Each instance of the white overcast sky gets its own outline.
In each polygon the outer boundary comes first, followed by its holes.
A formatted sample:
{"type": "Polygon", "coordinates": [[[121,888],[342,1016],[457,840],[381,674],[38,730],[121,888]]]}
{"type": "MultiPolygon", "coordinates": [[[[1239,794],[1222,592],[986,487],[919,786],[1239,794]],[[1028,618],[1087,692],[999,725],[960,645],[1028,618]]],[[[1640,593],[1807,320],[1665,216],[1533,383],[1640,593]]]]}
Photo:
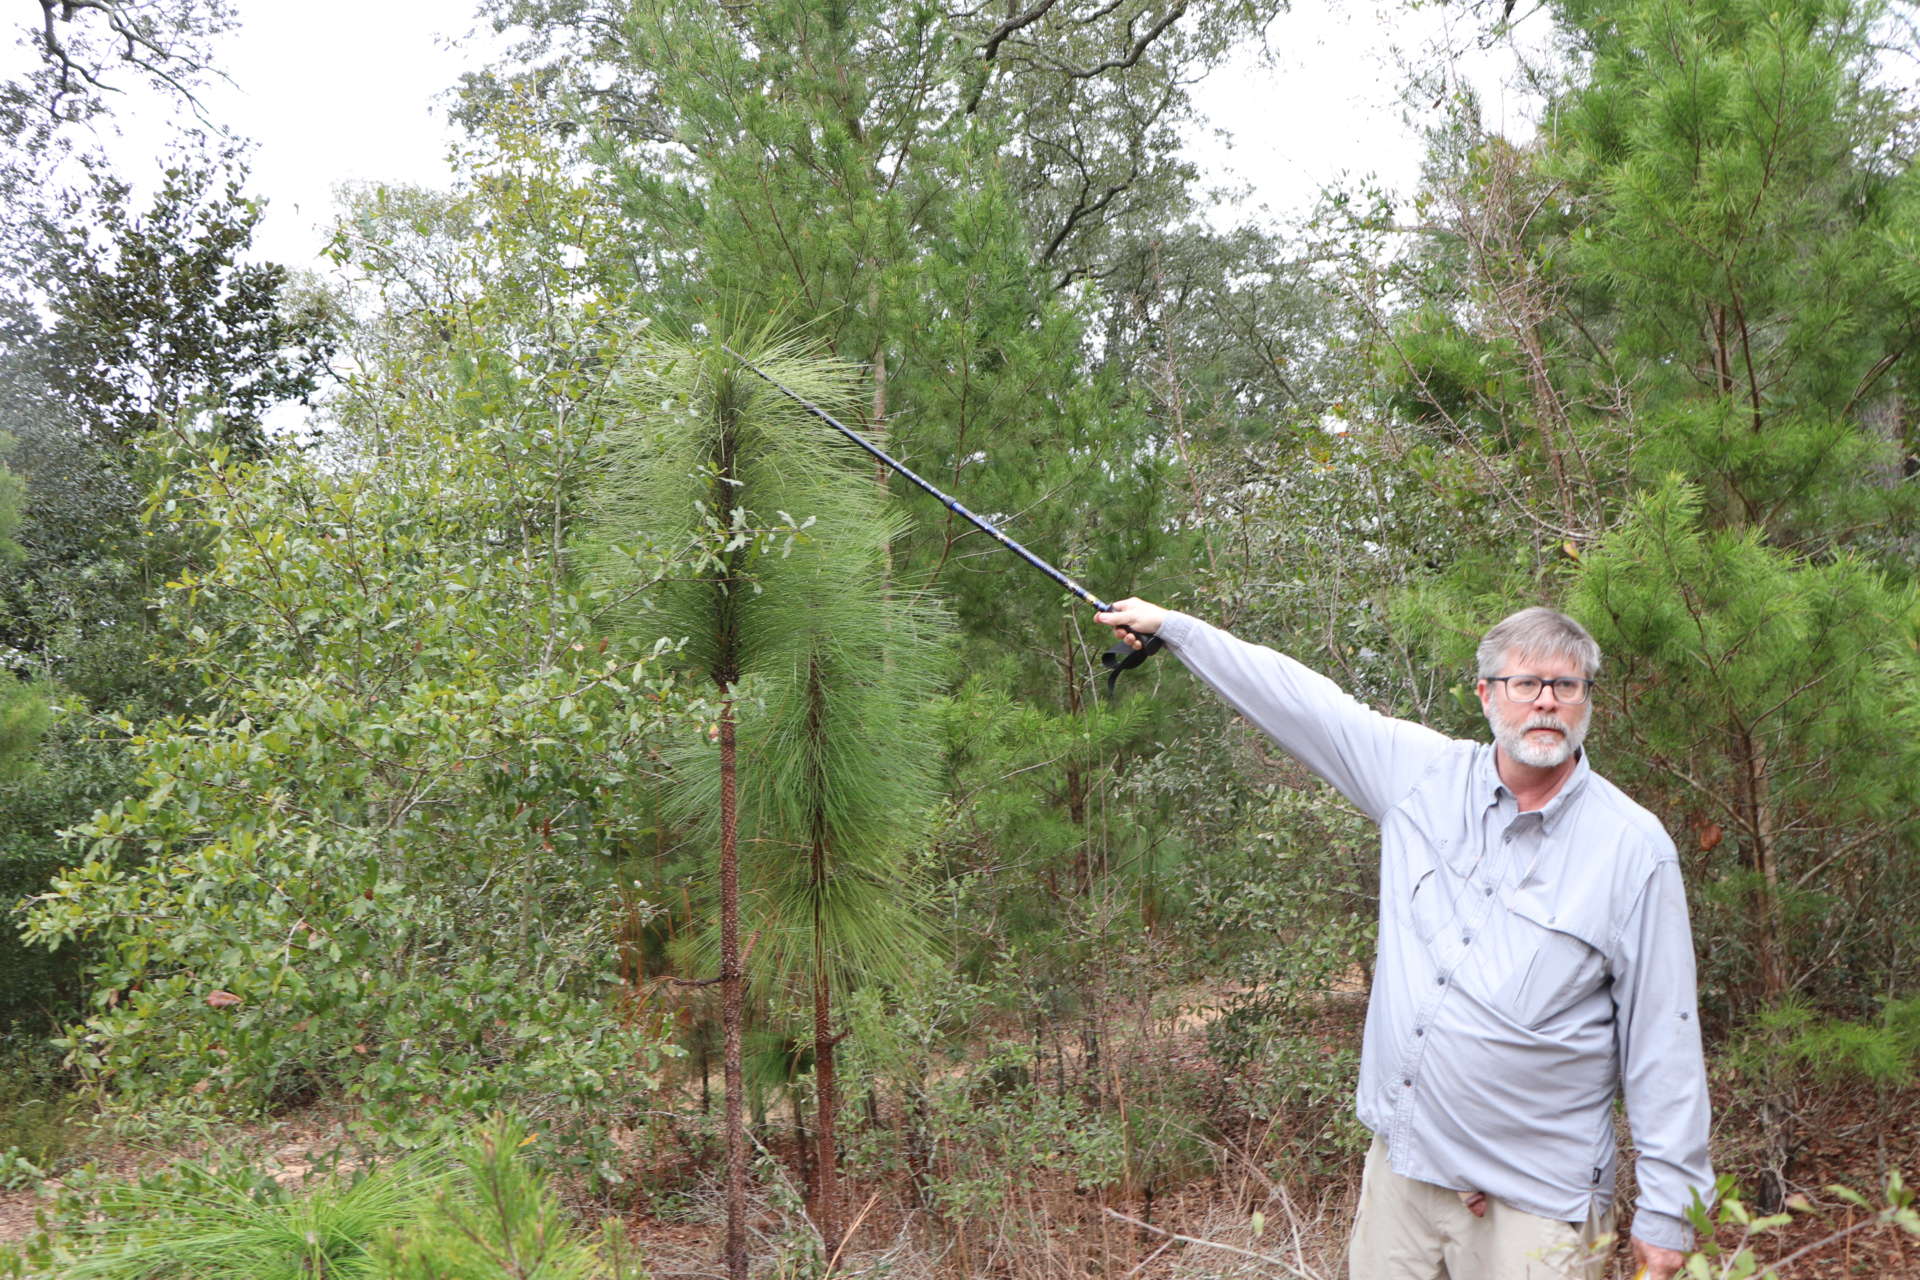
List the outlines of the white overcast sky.
{"type": "MultiPolygon", "coordinates": [[[[238,0],[242,28],[226,37],[215,55],[233,84],[212,86],[205,95],[209,117],[253,140],[251,190],[270,202],[254,246],[262,258],[316,268],[336,184],[366,180],[446,185],[451,137],[439,97],[465,69],[483,64],[495,42],[489,31],[475,34],[471,0],[332,0],[324,5],[271,0],[238,0]]],[[[1404,192],[1417,177],[1422,145],[1399,100],[1404,61],[1440,39],[1456,50],[1471,50],[1476,25],[1444,5],[1408,9],[1389,0],[1299,0],[1269,28],[1269,60],[1263,65],[1253,51],[1199,86],[1195,96],[1215,127],[1231,139],[1199,133],[1189,146],[1209,185],[1252,184],[1254,202],[1279,216],[1303,210],[1325,184],[1372,174],[1404,192]]],[[[118,113],[120,135],[103,140],[123,174],[137,181],[150,172],[170,133],[164,105],[131,96],[118,113]]],[[[1470,54],[1465,66],[1482,91],[1488,122],[1524,132],[1525,103],[1500,89],[1502,55],[1470,54]]],[[[17,46],[0,50],[11,71],[31,54],[17,46]]]]}

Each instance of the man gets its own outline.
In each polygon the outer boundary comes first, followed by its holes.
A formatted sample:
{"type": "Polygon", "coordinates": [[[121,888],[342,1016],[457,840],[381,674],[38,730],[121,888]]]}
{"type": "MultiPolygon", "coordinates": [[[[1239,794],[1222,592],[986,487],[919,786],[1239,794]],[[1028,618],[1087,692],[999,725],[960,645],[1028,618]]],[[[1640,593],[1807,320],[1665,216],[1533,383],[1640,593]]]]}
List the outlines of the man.
{"type": "Polygon", "coordinates": [[[1366,1022],[1358,1094],[1358,1116],[1373,1134],[1349,1256],[1353,1280],[1593,1280],[1606,1266],[1593,1242],[1613,1231],[1613,1099],[1623,1093],[1636,1152],[1639,1201],[1631,1232],[1634,1261],[1654,1280],[1674,1276],[1693,1240],[1684,1211],[1714,1186],[1707,1153],[1709,1110],[1696,1004],[1693,949],[1675,849],[1658,821],[1590,769],[1582,748],[1601,653],[1576,621],[1546,608],[1524,609],[1491,628],[1479,647],[1477,689],[1495,743],[1458,742],[1420,725],[1378,715],[1299,663],[1179,613],[1131,598],[1096,616],[1135,648],[1154,633],[1224,700],[1373,818],[1382,830],[1378,951],[1366,1022]]]}

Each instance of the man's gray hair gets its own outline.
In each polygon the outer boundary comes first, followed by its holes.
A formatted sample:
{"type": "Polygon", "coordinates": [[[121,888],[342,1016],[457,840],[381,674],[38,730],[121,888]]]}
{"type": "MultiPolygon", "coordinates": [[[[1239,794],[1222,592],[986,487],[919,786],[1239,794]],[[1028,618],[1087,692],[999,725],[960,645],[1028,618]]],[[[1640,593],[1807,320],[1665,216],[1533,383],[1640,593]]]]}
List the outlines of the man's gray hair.
{"type": "Polygon", "coordinates": [[[1495,625],[1486,633],[1477,650],[1478,675],[1483,678],[1502,674],[1500,667],[1508,654],[1533,658],[1568,657],[1580,662],[1588,679],[1598,676],[1602,660],[1600,648],[1591,635],[1576,621],[1567,615],[1546,607],[1531,607],[1512,614],[1495,625]]]}

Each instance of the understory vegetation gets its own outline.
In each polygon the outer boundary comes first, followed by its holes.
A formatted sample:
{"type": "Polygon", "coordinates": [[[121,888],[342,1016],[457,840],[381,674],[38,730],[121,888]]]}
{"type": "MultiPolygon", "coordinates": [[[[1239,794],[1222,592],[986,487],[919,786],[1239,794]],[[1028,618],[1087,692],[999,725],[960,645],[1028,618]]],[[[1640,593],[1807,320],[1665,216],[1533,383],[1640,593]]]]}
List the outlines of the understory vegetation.
{"type": "MultiPolygon", "coordinates": [[[[1378,899],[1374,827],[1162,657],[1108,682],[1091,613],[781,395],[744,356],[1108,599],[1138,594],[1291,652],[1371,705],[1463,737],[1485,735],[1470,663],[1485,627],[1525,603],[1565,607],[1601,641],[1594,765],[1663,819],[1680,850],[1695,933],[1723,1184],[1691,1276],[1914,1274],[1920,1227],[1904,1177],[1920,1171],[1920,148],[1914,7],[1891,0],[1559,0],[1527,78],[1538,128],[1512,137],[1487,126],[1457,66],[1436,56],[1409,69],[1430,155],[1417,192],[1335,189],[1296,222],[1244,219],[1211,198],[1180,141],[1200,127],[1191,86],[1296,20],[1281,3],[1046,0],[1028,9],[802,0],[482,0],[512,49],[453,96],[462,141],[449,187],[348,190],[320,276],[256,261],[245,151],[190,132],[138,188],[89,147],[119,81],[155,76],[181,94],[217,71],[224,2],[104,3],[47,13],[39,65],[0,95],[0,259],[0,899],[0,1275],[138,1280],[243,1277],[1338,1276],[1366,1137],[1351,1107],[1378,899]]],[[[1497,44],[1512,13],[1476,6],[1476,31],[1497,44]]]]}

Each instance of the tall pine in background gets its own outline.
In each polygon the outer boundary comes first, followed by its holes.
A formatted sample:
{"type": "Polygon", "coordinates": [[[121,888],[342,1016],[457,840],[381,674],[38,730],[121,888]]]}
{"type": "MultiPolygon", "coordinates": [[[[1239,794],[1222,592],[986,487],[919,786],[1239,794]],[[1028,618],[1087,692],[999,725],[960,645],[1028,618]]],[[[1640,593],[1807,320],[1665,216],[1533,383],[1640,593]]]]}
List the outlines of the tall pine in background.
{"type": "MultiPolygon", "coordinates": [[[[604,296],[635,295],[634,310],[688,328],[723,306],[788,327],[860,369],[860,389],[846,416],[923,474],[1083,581],[1114,596],[1151,588],[1143,575],[1160,559],[1178,576],[1181,546],[1163,519],[1168,442],[1119,366],[1104,363],[1092,339],[1113,239],[1190,216],[1175,128],[1187,117],[1186,81],[1262,21],[1268,6],[1063,3],[1021,18],[890,3],[771,3],[730,10],[673,0],[501,0],[489,9],[530,34],[514,61],[468,84],[461,112],[480,150],[535,144],[573,157],[582,184],[621,230],[585,252],[604,296]]],[[[1152,849],[1151,822],[1128,820],[1127,763],[1151,748],[1152,703],[1109,717],[1098,700],[1100,635],[1083,609],[1041,582],[1010,574],[1000,547],[960,518],[934,511],[902,530],[887,548],[894,582],[905,591],[936,590],[953,602],[971,713],[1010,728],[962,766],[1009,802],[971,814],[937,840],[955,884],[1005,905],[964,945],[969,965],[989,965],[1005,931],[1020,933],[1024,970],[1000,966],[1010,985],[1028,983],[1050,1007],[1082,1003],[1099,966],[1082,967],[1112,927],[1136,927],[1152,849]]]]}
{"type": "Polygon", "coordinates": [[[1866,908],[1903,892],[1915,872],[1914,640],[1912,439],[1920,407],[1920,314],[1900,286],[1912,273],[1917,202],[1913,135],[1898,124],[1911,99],[1875,59],[1880,5],[1646,0],[1629,6],[1561,6],[1568,75],[1535,142],[1521,147],[1463,124],[1429,196],[1448,230],[1427,256],[1426,301],[1394,329],[1388,370],[1412,440],[1446,461],[1434,467],[1512,531],[1513,555],[1452,565],[1441,613],[1455,654],[1504,601],[1530,596],[1567,603],[1612,655],[1598,749],[1607,769],[1667,817],[1690,860],[1712,1011],[1737,1022],[1798,996],[1861,1012],[1865,993],[1903,984],[1884,965],[1914,945],[1899,917],[1866,908]]]}

